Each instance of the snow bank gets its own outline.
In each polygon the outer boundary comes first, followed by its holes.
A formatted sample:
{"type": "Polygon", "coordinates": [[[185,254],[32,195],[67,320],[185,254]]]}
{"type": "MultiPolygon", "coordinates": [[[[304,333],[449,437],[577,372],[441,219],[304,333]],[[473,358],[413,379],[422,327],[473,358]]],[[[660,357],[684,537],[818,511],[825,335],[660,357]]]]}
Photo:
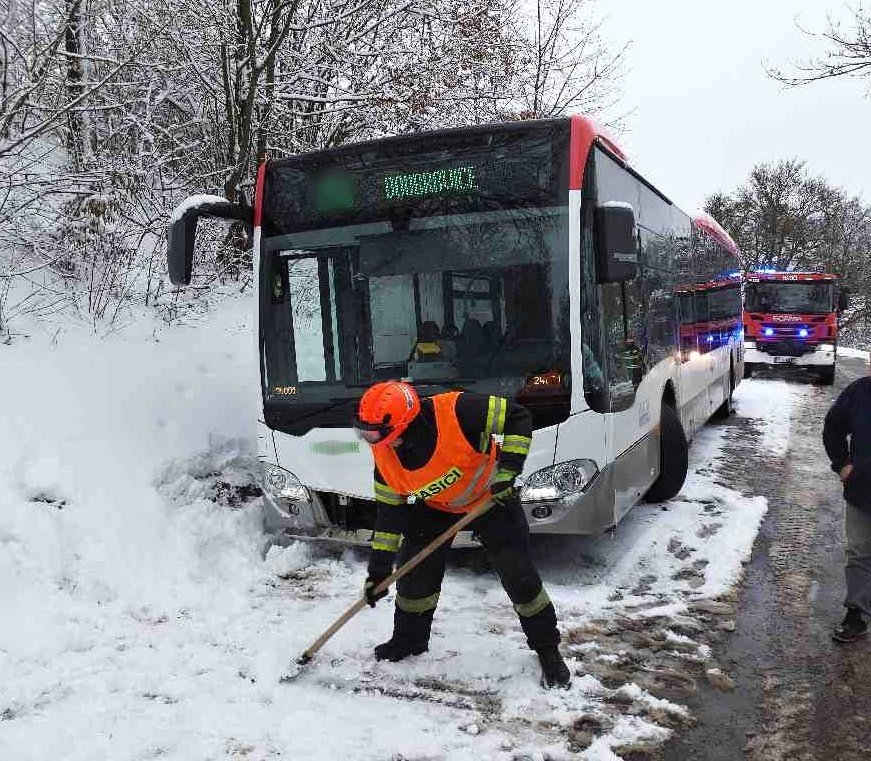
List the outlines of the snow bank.
{"type": "Polygon", "coordinates": [[[839,344],[837,351],[839,356],[857,358],[863,359],[867,361],[869,358],[869,351],[865,350],[841,346],[839,344]]]}
{"type": "MultiPolygon", "coordinates": [[[[201,325],[164,331],[156,323],[99,341],[86,330],[65,330],[54,343],[47,334],[0,347],[4,376],[4,403],[0,438],[0,758],[33,760],[245,758],[384,759],[396,754],[464,759],[498,752],[490,735],[477,738],[460,727],[469,711],[447,707],[435,719],[418,705],[376,695],[366,700],[301,680],[299,684],[279,684],[278,675],[356,597],[365,567],[358,556],[322,557],[303,545],[272,553],[264,564],[258,500],[234,509],[219,504],[215,488],[252,473],[257,363],[251,354],[251,298],[242,297],[225,305],[201,325]]],[[[391,611],[384,605],[344,633],[343,646],[354,645],[358,665],[389,626],[391,611]]]]}

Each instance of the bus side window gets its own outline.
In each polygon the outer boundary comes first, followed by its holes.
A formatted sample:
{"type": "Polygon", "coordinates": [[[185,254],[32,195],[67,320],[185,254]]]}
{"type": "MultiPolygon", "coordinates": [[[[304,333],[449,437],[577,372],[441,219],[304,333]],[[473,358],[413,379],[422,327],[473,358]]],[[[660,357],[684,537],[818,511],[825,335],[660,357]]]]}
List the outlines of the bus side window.
{"type": "Polygon", "coordinates": [[[640,311],[640,302],[636,299],[627,296],[625,284],[618,283],[600,285],[602,311],[605,321],[605,359],[607,364],[608,392],[610,400],[610,412],[626,410],[634,404],[635,390],[643,374],[643,363],[642,348],[636,342],[630,327],[638,322],[640,311]]]}

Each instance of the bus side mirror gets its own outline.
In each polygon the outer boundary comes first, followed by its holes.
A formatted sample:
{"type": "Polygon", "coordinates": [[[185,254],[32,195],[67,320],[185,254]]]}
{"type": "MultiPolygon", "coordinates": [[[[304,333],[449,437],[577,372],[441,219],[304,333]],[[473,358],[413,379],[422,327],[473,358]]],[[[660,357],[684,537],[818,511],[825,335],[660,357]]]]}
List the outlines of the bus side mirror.
{"type": "Polygon", "coordinates": [[[848,290],[844,288],[840,288],[838,296],[838,304],[837,308],[839,312],[843,312],[848,308],[850,301],[850,295],[848,290]]]}
{"type": "Polygon", "coordinates": [[[171,282],[175,285],[190,285],[197,224],[199,217],[196,213],[186,212],[178,219],[174,219],[170,224],[168,234],[168,269],[171,282]]]}
{"type": "Polygon", "coordinates": [[[596,254],[598,283],[611,283],[628,281],[636,277],[638,268],[638,256],[636,240],[636,227],[635,212],[631,205],[619,202],[609,202],[597,207],[595,211],[596,233],[596,254]]]}
{"type": "Polygon", "coordinates": [[[253,221],[253,213],[249,207],[233,204],[221,197],[202,195],[189,198],[179,204],[172,213],[168,233],[167,265],[171,282],[175,285],[190,285],[197,226],[200,217],[211,217],[220,219],[241,221],[251,225],[253,221]]]}

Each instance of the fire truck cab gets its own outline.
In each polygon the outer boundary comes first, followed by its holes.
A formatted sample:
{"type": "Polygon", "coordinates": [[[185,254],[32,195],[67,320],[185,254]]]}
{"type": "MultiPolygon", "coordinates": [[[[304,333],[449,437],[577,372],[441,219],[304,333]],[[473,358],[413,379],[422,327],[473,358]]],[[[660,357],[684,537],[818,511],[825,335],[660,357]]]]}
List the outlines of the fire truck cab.
{"type": "Polygon", "coordinates": [[[846,307],[847,293],[838,289],[838,276],[833,274],[763,270],[744,274],[744,300],[745,378],[763,366],[794,366],[804,368],[815,374],[821,383],[829,386],[834,380],[837,353],[838,313],[846,307]]]}

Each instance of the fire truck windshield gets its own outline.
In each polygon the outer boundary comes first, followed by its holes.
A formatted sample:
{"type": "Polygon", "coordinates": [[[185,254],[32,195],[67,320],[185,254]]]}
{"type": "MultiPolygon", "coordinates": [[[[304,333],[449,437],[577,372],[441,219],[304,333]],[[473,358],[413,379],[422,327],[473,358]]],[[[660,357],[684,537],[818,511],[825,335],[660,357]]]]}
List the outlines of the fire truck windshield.
{"type": "Polygon", "coordinates": [[[747,284],[745,296],[745,308],[747,312],[810,314],[824,314],[832,312],[834,308],[834,285],[830,282],[795,282],[767,281],[747,284]]]}

